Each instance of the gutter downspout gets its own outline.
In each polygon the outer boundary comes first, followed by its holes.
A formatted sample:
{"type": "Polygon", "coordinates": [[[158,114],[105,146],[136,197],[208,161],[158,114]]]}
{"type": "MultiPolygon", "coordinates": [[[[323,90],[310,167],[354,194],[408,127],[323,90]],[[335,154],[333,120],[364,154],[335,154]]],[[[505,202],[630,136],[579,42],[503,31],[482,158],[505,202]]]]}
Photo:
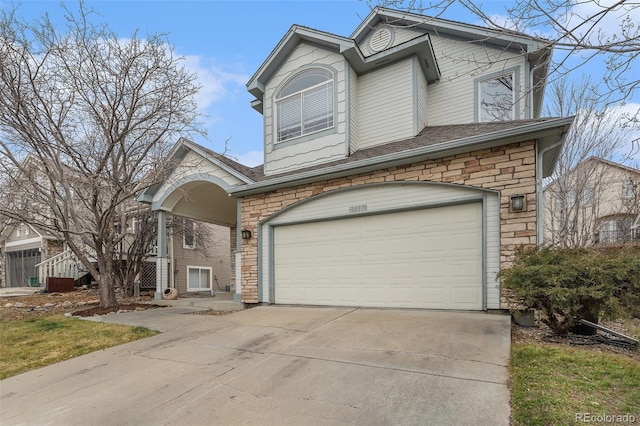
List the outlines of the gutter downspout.
{"type": "MultiPolygon", "coordinates": [[[[544,242],[544,213],[543,190],[543,157],[545,153],[563,144],[566,136],[566,132],[563,132],[559,141],[545,148],[537,153],[536,170],[536,207],[537,239],[537,244],[540,248],[544,242]]],[[[537,151],[537,144],[536,149],[537,151]]]]}
{"type": "MultiPolygon", "coordinates": [[[[549,65],[551,61],[551,52],[547,58],[547,59],[537,64],[529,70],[529,88],[528,92],[530,95],[529,103],[530,107],[529,114],[530,114],[528,118],[532,118],[534,115],[534,109],[539,106],[541,110],[544,102],[544,97],[545,91],[543,90],[540,96],[540,100],[538,104],[534,106],[534,98],[533,94],[535,90],[535,86],[534,77],[535,71],[539,68],[544,67],[549,65]]],[[[538,115],[540,115],[540,111],[538,111],[538,115]]]]}

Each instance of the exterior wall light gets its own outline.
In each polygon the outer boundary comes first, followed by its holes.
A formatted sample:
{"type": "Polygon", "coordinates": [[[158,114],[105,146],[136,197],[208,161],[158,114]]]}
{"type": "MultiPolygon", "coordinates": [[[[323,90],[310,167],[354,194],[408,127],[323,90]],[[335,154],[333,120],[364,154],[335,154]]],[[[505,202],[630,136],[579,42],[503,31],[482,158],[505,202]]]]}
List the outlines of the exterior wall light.
{"type": "Polygon", "coordinates": [[[526,206],[526,202],[525,195],[514,195],[510,197],[510,211],[513,212],[520,212],[524,211],[526,206]]]}
{"type": "Polygon", "coordinates": [[[241,234],[243,240],[246,240],[251,239],[252,235],[251,231],[246,229],[242,229],[241,234]]]}

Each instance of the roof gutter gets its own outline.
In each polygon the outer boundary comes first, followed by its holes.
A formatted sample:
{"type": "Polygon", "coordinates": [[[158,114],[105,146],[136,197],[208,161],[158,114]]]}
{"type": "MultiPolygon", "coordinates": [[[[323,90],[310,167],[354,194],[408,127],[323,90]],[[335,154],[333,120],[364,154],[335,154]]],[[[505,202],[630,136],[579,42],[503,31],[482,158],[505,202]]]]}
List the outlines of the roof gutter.
{"type": "Polygon", "coordinates": [[[568,132],[566,131],[561,134],[559,141],[541,150],[537,153],[536,164],[536,203],[537,245],[540,246],[544,243],[544,214],[543,185],[543,160],[544,154],[563,145],[565,141],[568,132]]]}
{"type": "Polygon", "coordinates": [[[468,151],[468,147],[473,145],[475,149],[482,149],[493,146],[509,143],[510,138],[514,142],[523,140],[530,136],[533,140],[542,136],[540,133],[553,131],[571,124],[573,117],[530,124],[516,128],[493,132],[439,144],[417,148],[400,152],[391,153],[376,157],[336,165],[325,168],[310,170],[305,172],[273,178],[266,181],[262,181],[231,189],[228,194],[240,197],[318,181],[343,177],[355,174],[364,173],[386,167],[401,165],[468,151]]]}

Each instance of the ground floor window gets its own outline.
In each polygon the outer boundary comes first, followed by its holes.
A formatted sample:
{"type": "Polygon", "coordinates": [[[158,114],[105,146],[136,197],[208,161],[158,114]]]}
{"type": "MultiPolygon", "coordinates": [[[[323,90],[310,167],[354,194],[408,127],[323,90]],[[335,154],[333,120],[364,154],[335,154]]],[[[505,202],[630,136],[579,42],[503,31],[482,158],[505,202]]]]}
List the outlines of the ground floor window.
{"type": "Polygon", "coordinates": [[[211,290],[212,286],[212,267],[187,266],[187,291],[198,291],[211,290]]]}

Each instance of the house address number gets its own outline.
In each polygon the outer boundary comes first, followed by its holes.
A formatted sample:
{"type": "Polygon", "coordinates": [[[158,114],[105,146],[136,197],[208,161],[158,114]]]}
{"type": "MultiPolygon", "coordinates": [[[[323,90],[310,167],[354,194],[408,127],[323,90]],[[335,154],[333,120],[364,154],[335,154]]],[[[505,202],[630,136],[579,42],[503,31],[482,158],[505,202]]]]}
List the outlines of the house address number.
{"type": "Polygon", "coordinates": [[[349,206],[349,213],[353,214],[354,213],[362,213],[367,212],[367,205],[358,205],[354,206],[349,206]]]}

